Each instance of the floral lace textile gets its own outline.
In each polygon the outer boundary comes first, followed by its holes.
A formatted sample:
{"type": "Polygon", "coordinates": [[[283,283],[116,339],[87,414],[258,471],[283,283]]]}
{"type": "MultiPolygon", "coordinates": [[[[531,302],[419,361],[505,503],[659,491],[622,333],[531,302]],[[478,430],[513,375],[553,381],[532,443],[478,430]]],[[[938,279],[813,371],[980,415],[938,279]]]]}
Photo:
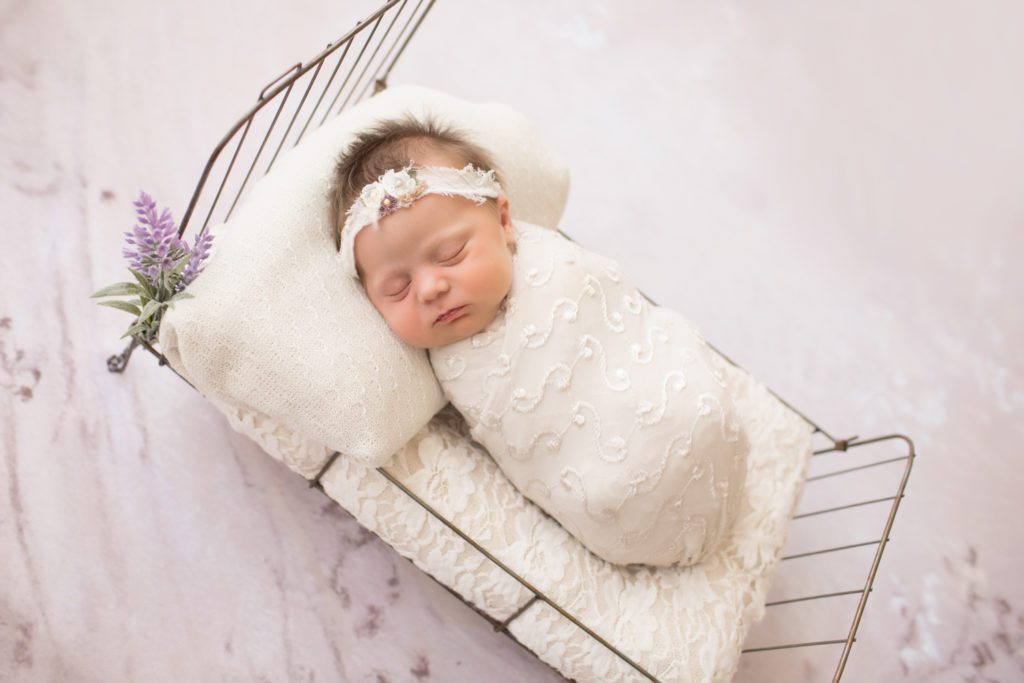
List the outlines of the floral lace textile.
{"type": "MultiPolygon", "coordinates": [[[[737,666],[742,642],[749,626],[763,615],[765,596],[785,539],[788,522],[802,486],[811,448],[809,426],[749,375],[714,356],[752,441],[741,509],[729,537],[705,562],[686,568],[641,568],[612,565],[596,557],[513,488],[485,451],[471,441],[456,417],[444,411],[397,453],[386,469],[525,579],[663,681],[729,681],[737,666]]],[[[532,595],[390,483],[379,472],[351,458],[338,458],[321,480],[327,493],[385,542],[493,618],[503,621],[528,602],[532,595]]],[[[520,642],[571,679],[604,683],[647,680],[548,606],[537,602],[511,623],[509,630],[520,642]]],[[[307,478],[326,457],[325,450],[277,428],[271,420],[253,421],[237,410],[228,412],[232,424],[307,478]]]]}

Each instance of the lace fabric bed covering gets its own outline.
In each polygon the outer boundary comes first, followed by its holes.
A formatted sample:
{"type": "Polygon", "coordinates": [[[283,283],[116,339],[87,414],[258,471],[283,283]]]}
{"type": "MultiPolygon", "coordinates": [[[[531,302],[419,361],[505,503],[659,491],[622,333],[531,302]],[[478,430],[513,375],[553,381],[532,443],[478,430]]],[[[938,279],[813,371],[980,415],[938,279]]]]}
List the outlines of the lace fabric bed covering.
{"type": "MultiPolygon", "coordinates": [[[[809,426],[745,372],[722,361],[726,382],[745,423],[751,446],[742,508],[729,538],[707,561],[687,568],[621,567],[600,560],[516,491],[488,456],[444,410],[388,462],[388,472],[574,616],[663,681],[728,681],[735,671],[748,627],[763,615],[766,593],[785,541],[787,527],[802,486],[811,448],[809,426]]],[[[325,491],[361,523],[410,560],[495,619],[505,620],[530,600],[531,594],[386,480],[381,473],[350,458],[338,458],[322,479],[325,491]]],[[[511,623],[509,630],[518,640],[567,677],[583,682],[646,681],[644,677],[547,605],[537,601],[511,623]]],[[[258,423],[244,413],[221,404],[233,426],[307,478],[313,476],[327,456],[324,448],[305,442],[266,419],[258,423]]]]}

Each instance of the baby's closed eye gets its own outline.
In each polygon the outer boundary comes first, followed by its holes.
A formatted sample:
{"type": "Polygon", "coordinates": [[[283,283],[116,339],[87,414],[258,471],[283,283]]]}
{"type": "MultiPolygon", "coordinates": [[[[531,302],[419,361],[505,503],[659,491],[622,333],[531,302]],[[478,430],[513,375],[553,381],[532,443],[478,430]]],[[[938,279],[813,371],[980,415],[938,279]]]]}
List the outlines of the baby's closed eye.
{"type": "Polygon", "coordinates": [[[457,260],[463,253],[466,245],[462,242],[443,245],[442,247],[437,253],[436,260],[441,263],[447,263],[457,260]]]}
{"type": "Polygon", "coordinates": [[[381,289],[385,296],[392,297],[397,297],[402,295],[407,291],[411,281],[407,278],[395,278],[389,280],[384,283],[381,289]]]}

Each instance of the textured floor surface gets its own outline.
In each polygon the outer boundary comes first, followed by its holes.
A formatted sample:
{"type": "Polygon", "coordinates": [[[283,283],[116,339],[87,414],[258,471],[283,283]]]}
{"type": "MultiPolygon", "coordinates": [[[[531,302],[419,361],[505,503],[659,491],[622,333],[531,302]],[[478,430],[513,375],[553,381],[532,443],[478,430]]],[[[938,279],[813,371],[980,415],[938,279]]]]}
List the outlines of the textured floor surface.
{"type": "MultiPolygon", "coordinates": [[[[1024,587],[1019,570],[1024,391],[1024,277],[1018,263],[1024,253],[1024,8],[1010,0],[859,3],[630,2],[498,3],[439,0],[391,79],[433,86],[470,99],[507,101],[531,117],[572,168],[573,188],[562,228],[590,249],[616,256],[648,295],[687,314],[719,348],[828,430],[841,436],[907,433],[920,453],[844,681],[1012,681],[1024,678],[1024,587]]],[[[210,149],[267,83],[290,65],[310,57],[369,12],[369,2],[96,2],[0,0],[0,449],[0,679],[7,681],[554,681],[553,673],[360,528],[319,494],[233,432],[202,398],[146,356],[137,358],[122,377],[105,371],[128,317],[87,300],[88,292],[122,278],[121,233],[132,225],[132,201],[142,187],[180,215],[210,149]]],[[[829,680],[834,658],[801,649],[785,661],[744,658],[740,677],[751,680],[829,680]]]]}

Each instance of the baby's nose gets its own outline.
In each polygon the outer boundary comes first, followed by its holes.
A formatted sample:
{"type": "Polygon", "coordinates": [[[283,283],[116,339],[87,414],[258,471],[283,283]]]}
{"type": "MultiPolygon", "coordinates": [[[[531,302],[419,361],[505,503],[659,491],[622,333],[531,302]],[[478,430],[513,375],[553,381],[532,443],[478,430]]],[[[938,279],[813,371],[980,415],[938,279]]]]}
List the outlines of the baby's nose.
{"type": "Polygon", "coordinates": [[[432,301],[450,290],[450,284],[447,279],[440,273],[432,273],[425,276],[422,285],[419,289],[421,300],[425,301],[432,301]]]}

